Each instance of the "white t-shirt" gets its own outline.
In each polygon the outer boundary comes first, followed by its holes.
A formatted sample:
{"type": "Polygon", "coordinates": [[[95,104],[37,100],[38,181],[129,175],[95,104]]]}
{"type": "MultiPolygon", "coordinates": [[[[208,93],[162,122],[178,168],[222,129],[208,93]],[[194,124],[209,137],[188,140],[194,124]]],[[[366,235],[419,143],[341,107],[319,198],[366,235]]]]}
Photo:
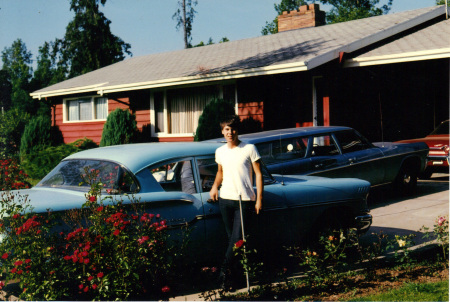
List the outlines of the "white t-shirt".
{"type": "Polygon", "coordinates": [[[241,141],[240,144],[234,148],[230,148],[226,145],[222,146],[216,150],[215,157],[216,162],[222,166],[223,170],[223,177],[222,186],[220,190],[220,197],[226,199],[239,200],[239,195],[241,195],[242,200],[248,200],[256,201],[256,195],[253,188],[253,182],[252,163],[261,158],[256,148],[253,144],[247,144],[241,141]]]}

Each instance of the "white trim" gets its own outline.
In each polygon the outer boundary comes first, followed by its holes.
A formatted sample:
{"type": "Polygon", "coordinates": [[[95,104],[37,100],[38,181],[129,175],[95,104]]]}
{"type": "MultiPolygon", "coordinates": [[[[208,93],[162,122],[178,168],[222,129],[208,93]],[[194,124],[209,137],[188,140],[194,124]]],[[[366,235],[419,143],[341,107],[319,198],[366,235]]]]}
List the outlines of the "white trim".
{"type": "MultiPolygon", "coordinates": [[[[96,84],[92,85],[77,87],[65,89],[61,89],[47,92],[37,93],[30,93],[30,97],[31,96],[36,99],[36,98],[40,100],[43,98],[47,97],[64,95],[69,94],[79,93],[92,92],[96,91],[98,87],[102,86],[108,83],[109,82],[105,82],[105,83],[96,84]]],[[[98,93],[98,94],[103,95],[103,90],[98,90],[102,94],[98,93]]]]}
{"type": "Polygon", "coordinates": [[[366,57],[362,56],[347,60],[344,64],[344,67],[359,67],[366,66],[387,64],[416,61],[437,59],[450,58],[450,48],[445,48],[441,49],[437,49],[404,53],[392,54],[377,56],[368,56],[366,57]]]}
{"type": "MultiPolygon", "coordinates": [[[[64,98],[62,103],[63,107],[62,110],[63,115],[63,119],[62,120],[64,124],[74,124],[78,123],[95,122],[100,122],[108,120],[106,119],[100,119],[82,120],[70,121],[67,119],[68,115],[67,108],[67,102],[73,100],[77,100],[81,98],[87,99],[91,98],[91,104],[92,116],[94,116],[96,112],[95,111],[95,104],[94,99],[99,98],[105,98],[105,97],[97,95],[88,95],[90,96],[74,97],[64,98]]],[[[109,114],[109,100],[106,96],[107,102],[106,101],[107,110],[107,117],[109,114]]]]}

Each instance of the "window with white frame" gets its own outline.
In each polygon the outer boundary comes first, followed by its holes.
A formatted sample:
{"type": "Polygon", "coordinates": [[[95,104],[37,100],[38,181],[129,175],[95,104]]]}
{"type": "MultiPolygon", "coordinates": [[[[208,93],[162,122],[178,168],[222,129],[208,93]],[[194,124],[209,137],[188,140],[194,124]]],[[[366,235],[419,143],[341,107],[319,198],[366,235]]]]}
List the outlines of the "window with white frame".
{"type": "Polygon", "coordinates": [[[203,111],[204,107],[214,98],[224,97],[224,91],[230,91],[230,86],[234,89],[234,84],[225,86],[209,86],[159,91],[152,92],[151,104],[152,136],[177,136],[181,135],[186,136],[192,136],[196,130],[198,125],[198,120],[203,111]]]}
{"type": "Polygon", "coordinates": [[[81,98],[64,100],[65,110],[65,120],[70,122],[75,121],[103,120],[107,119],[108,109],[108,99],[105,97],[85,97],[81,98]]]}

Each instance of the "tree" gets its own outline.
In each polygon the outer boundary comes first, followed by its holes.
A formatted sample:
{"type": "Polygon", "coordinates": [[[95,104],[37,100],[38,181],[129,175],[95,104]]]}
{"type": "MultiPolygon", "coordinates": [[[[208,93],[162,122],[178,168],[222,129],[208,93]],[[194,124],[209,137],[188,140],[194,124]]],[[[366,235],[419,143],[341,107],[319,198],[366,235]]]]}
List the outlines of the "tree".
{"type": "MultiPolygon", "coordinates": [[[[118,37],[112,34],[110,27],[110,22],[99,9],[99,1],[103,6],[107,0],[71,0],[71,4],[70,9],[75,12],[75,18],[67,25],[65,35],[63,40],[58,39],[54,42],[55,54],[59,52],[59,57],[57,65],[57,71],[68,72],[67,77],[71,78],[100,68],[123,60],[126,54],[133,55],[129,50],[131,46],[118,37]]],[[[61,75],[56,75],[57,78],[61,75]]]]}
{"type": "Polygon", "coordinates": [[[5,110],[8,110],[11,106],[11,100],[12,86],[10,80],[9,74],[7,70],[2,69],[1,71],[0,69],[0,108],[2,114],[5,110]]]}
{"type": "Polygon", "coordinates": [[[108,116],[103,129],[102,137],[100,143],[101,147],[105,146],[125,144],[133,143],[136,137],[137,131],[137,125],[136,121],[135,116],[130,113],[129,110],[124,110],[117,108],[110,114],[108,116]]]}
{"type": "Polygon", "coordinates": [[[281,0],[280,4],[274,4],[275,11],[277,12],[277,16],[275,18],[272,22],[266,22],[266,26],[261,31],[262,35],[274,34],[278,32],[278,16],[282,14],[284,10],[285,11],[289,11],[297,9],[301,6],[307,4],[305,0],[281,0]]]}
{"type": "Polygon", "coordinates": [[[221,137],[221,131],[220,122],[224,117],[233,115],[235,114],[235,110],[232,102],[221,99],[214,99],[206,105],[203,111],[198,120],[198,126],[194,138],[195,141],[201,141],[209,139],[221,137]]]}
{"type": "Polygon", "coordinates": [[[377,7],[380,1],[381,0],[320,0],[321,3],[326,4],[332,5],[333,7],[326,15],[327,23],[336,23],[359,19],[386,14],[389,12],[392,6],[393,0],[388,0],[387,4],[377,7]]]}
{"type": "Polygon", "coordinates": [[[36,106],[29,94],[29,85],[32,75],[32,54],[27,50],[26,46],[21,39],[16,39],[9,48],[6,46],[2,52],[3,71],[4,70],[2,81],[2,86],[8,86],[8,81],[11,88],[10,101],[11,99],[11,107],[18,108],[23,111],[31,113],[36,112],[36,106]]]}
{"type": "MultiPolygon", "coordinates": [[[[445,5],[446,1],[447,0],[436,0],[436,5],[445,5]]],[[[450,1],[448,0],[447,1],[447,5],[450,6],[450,1]]]]}
{"type": "Polygon", "coordinates": [[[194,8],[198,2],[197,0],[178,0],[178,9],[171,18],[177,21],[176,29],[179,30],[181,27],[183,30],[183,36],[185,48],[191,48],[191,42],[192,38],[191,34],[192,30],[192,26],[195,15],[197,13],[194,8]]]}
{"type": "Polygon", "coordinates": [[[29,114],[23,112],[16,108],[0,113],[0,157],[10,158],[14,157],[19,153],[19,149],[21,141],[22,134],[25,127],[30,118],[29,114]]]}
{"type": "Polygon", "coordinates": [[[37,58],[37,67],[34,73],[32,78],[31,83],[32,90],[37,90],[62,81],[65,80],[65,74],[67,69],[58,67],[57,63],[58,53],[57,54],[58,49],[55,45],[55,42],[45,42],[39,49],[39,54],[37,58]]]}

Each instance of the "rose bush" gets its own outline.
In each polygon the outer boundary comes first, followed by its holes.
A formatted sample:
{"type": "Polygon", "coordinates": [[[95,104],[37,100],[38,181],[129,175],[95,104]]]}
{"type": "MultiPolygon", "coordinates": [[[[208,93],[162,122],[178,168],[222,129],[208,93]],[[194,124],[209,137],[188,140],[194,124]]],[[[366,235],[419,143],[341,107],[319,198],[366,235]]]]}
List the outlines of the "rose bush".
{"type": "Polygon", "coordinates": [[[0,159],[0,191],[13,190],[24,189],[30,187],[26,180],[28,176],[20,167],[17,160],[11,159],[0,159]]]}
{"type": "Polygon", "coordinates": [[[143,204],[134,200],[129,204],[102,198],[101,192],[104,185],[97,177],[97,171],[89,171],[84,177],[90,185],[90,191],[86,195],[86,201],[81,209],[71,210],[63,214],[50,212],[37,214],[32,211],[27,200],[18,193],[4,192],[1,199],[2,206],[0,228],[3,238],[0,247],[1,263],[3,271],[0,277],[6,282],[13,279],[18,280],[21,291],[20,298],[26,300],[122,300],[143,298],[153,300],[167,299],[171,291],[171,278],[174,271],[175,255],[181,254],[174,245],[168,243],[167,225],[165,220],[159,216],[144,211],[143,204]]]}

